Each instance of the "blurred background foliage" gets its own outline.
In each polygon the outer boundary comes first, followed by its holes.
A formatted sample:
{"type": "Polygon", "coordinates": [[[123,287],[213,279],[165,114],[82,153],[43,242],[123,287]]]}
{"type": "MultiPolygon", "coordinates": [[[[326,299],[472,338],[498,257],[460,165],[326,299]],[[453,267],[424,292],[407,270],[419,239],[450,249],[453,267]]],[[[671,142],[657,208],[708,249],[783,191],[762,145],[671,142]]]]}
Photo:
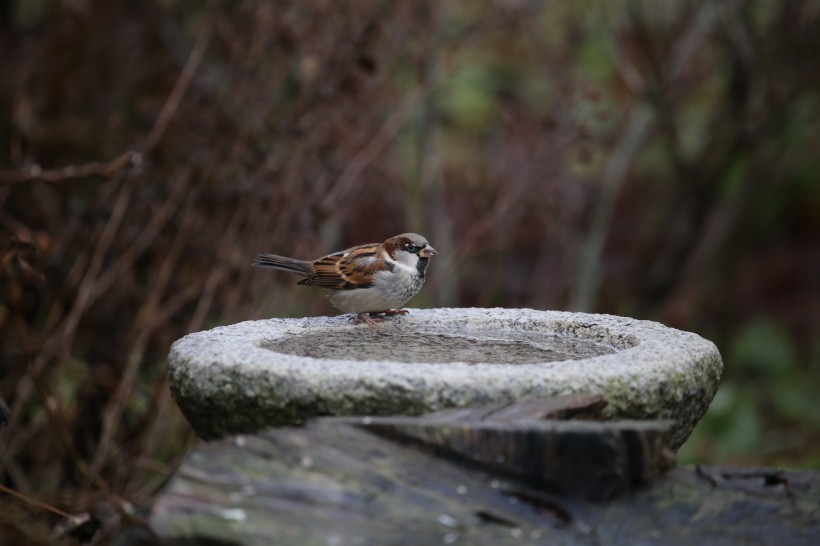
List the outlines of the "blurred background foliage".
{"type": "MultiPolygon", "coordinates": [[[[248,319],[335,313],[320,294],[295,287],[292,277],[248,267],[261,250],[306,258],[406,231],[421,231],[440,252],[415,306],[494,306],[581,310],[629,315],[696,332],[716,342],[727,365],[719,394],[679,458],[685,462],[820,466],[820,163],[820,2],[812,0],[746,1],[406,1],[2,0],[0,6],[0,392],[11,409],[0,446],[0,484],[72,512],[109,502],[123,518],[146,506],[194,440],[170,397],[163,370],[170,343],[188,332],[248,319]]],[[[49,529],[3,494],[0,527],[32,537],[49,529]]]]}

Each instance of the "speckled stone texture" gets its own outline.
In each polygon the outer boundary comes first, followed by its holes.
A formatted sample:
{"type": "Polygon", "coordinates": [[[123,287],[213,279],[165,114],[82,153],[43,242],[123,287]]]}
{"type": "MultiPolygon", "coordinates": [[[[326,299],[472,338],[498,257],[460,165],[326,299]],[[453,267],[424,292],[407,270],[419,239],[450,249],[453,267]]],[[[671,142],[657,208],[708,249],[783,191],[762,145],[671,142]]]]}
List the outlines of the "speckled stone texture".
{"type": "Polygon", "coordinates": [[[678,424],[670,444],[679,447],[705,412],[716,391],[722,370],[721,357],[714,344],[694,334],[669,328],[657,323],[615,316],[522,309],[469,309],[410,309],[407,315],[387,319],[377,329],[351,322],[349,316],[250,321],[191,334],[173,344],[169,357],[169,381],[175,400],[200,437],[207,439],[277,426],[299,424],[312,417],[324,415],[413,415],[455,406],[504,403],[526,398],[575,393],[600,393],[607,398],[609,418],[672,419],[678,424]]]}

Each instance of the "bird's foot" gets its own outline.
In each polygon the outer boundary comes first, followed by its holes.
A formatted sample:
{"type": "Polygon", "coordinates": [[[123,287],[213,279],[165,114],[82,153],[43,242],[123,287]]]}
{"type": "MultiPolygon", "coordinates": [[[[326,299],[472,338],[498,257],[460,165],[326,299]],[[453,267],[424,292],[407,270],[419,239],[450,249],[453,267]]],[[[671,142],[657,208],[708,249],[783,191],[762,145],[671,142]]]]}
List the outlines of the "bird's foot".
{"type": "Polygon", "coordinates": [[[388,310],[370,313],[372,317],[375,314],[382,314],[386,316],[393,316],[404,315],[408,314],[408,311],[404,309],[388,309],[388,310]]]}
{"type": "Polygon", "coordinates": [[[386,317],[397,316],[408,314],[408,311],[403,309],[386,309],[388,310],[359,313],[351,319],[357,323],[364,323],[372,328],[376,328],[378,324],[384,321],[386,317]]]}
{"type": "Polygon", "coordinates": [[[378,323],[383,321],[383,318],[378,317],[374,317],[372,313],[371,314],[365,313],[358,313],[352,320],[356,323],[365,323],[369,327],[375,329],[378,327],[378,323]]]}

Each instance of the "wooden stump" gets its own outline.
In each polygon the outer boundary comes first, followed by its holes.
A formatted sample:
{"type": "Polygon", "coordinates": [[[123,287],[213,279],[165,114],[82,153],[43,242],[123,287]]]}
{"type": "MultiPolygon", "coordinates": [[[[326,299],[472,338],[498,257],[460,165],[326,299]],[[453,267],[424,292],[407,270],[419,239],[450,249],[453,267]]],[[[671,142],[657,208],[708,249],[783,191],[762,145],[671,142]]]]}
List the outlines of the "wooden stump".
{"type": "Polygon", "coordinates": [[[447,411],[418,418],[320,419],[302,428],[277,429],[258,435],[235,437],[195,449],[155,505],[150,525],[167,543],[256,544],[386,545],[451,544],[492,545],[521,544],[806,544],[820,535],[820,475],[807,471],[677,469],[661,476],[671,463],[663,442],[666,426],[663,422],[611,422],[543,420],[556,415],[593,418],[601,400],[574,397],[502,407],[447,411]]]}

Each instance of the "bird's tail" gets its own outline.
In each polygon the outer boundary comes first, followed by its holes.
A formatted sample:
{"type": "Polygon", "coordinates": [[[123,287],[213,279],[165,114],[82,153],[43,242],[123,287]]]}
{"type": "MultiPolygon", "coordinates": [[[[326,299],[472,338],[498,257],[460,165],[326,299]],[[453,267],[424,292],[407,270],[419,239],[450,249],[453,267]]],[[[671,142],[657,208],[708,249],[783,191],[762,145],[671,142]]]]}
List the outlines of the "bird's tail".
{"type": "Polygon", "coordinates": [[[296,273],[305,276],[310,276],[314,274],[312,263],[307,261],[298,260],[286,257],[270,254],[259,254],[252,265],[259,267],[268,267],[296,273]]]}

